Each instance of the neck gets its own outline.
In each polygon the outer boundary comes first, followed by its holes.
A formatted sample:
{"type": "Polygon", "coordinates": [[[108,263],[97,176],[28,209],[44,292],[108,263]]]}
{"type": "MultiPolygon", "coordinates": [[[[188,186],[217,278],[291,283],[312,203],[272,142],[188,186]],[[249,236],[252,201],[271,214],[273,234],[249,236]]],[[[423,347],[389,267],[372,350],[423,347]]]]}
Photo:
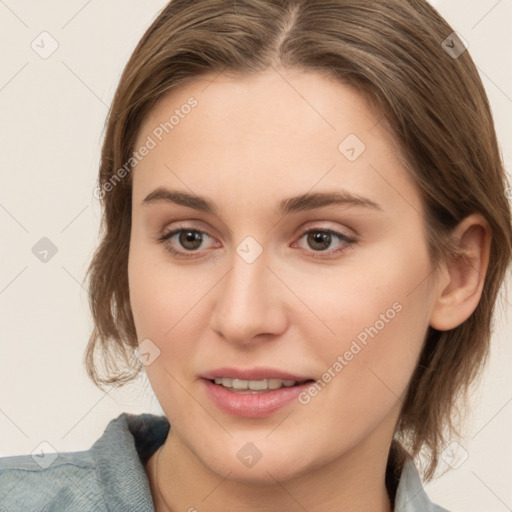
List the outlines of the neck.
{"type": "Polygon", "coordinates": [[[369,439],[333,461],[298,477],[282,482],[253,485],[228,479],[210,470],[181,442],[171,428],[165,443],[149,460],[146,467],[156,512],[199,511],[218,512],[233,509],[250,512],[286,510],[292,512],[324,512],[336,510],[392,512],[392,505],[385,483],[386,469],[391,439],[387,444],[369,439]]]}

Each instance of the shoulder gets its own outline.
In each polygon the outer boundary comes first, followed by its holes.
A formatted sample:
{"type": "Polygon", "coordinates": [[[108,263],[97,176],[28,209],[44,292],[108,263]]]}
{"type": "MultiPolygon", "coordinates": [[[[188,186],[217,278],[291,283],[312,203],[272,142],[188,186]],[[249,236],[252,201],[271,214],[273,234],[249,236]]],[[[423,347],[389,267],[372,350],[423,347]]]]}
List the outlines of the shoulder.
{"type": "Polygon", "coordinates": [[[449,511],[432,502],[425,491],[419,474],[416,467],[413,458],[403,450],[403,462],[397,489],[396,494],[394,512],[449,512],[449,511]]]}
{"type": "Polygon", "coordinates": [[[51,452],[0,458],[0,512],[50,510],[97,511],[130,510],[153,511],[152,499],[143,464],[165,439],[169,428],[166,418],[149,414],[133,415],[123,413],[109,423],[103,434],[88,451],[57,453],[51,452]]]}
{"type": "Polygon", "coordinates": [[[42,510],[51,505],[60,509],[87,510],[95,510],[102,511],[107,510],[100,488],[96,472],[96,465],[90,451],[65,453],[46,453],[0,458],[0,511],[42,510]]]}

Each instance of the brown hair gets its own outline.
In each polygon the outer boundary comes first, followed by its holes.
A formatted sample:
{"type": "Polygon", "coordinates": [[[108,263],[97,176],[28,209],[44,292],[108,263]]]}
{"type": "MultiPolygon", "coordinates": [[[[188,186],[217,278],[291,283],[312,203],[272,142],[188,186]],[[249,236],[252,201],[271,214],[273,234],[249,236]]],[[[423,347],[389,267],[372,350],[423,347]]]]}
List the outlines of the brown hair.
{"type": "Polygon", "coordinates": [[[377,102],[394,131],[424,202],[427,239],[433,265],[451,256],[449,233],[467,215],[478,212],[488,221],[492,234],[489,266],[481,299],[474,313],[457,328],[444,332],[429,328],[417,368],[413,373],[396,432],[413,456],[425,449],[431,457],[424,476],[431,479],[448,432],[455,433],[454,418],[456,398],[463,398],[483,366],[488,353],[495,302],[510,260],[512,236],[509,205],[505,192],[507,184],[487,97],[469,52],[450,54],[449,48],[463,50],[446,21],[424,0],[225,0],[174,0],[161,11],[136,47],[123,72],[108,116],[99,172],[99,197],[103,205],[102,238],[86,274],[90,276],[90,304],[95,324],[85,355],[88,374],[98,386],[115,383],[121,385],[136,377],[142,367],[132,353],[138,342],[130,306],[127,269],[131,223],[131,174],[118,172],[130,160],[139,128],[156,101],[176,85],[202,75],[224,71],[243,74],[256,73],[273,66],[317,71],[358,87],[377,102]],[[97,360],[96,349],[101,349],[101,358],[97,360]]]}

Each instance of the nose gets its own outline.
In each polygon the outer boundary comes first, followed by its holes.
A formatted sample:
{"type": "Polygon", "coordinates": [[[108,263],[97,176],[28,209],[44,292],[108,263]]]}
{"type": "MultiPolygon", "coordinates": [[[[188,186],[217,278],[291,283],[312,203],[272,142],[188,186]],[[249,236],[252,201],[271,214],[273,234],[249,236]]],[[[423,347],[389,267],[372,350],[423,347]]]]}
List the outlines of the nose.
{"type": "Polygon", "coordinates": [[[267,265],[267,260],[264,252],[254,261],[249,263],[237,254],[234,255],[232,268],[217,287],[217,295],[213,313],[211,317],[211,326],[214,331],[233,344],[242,345],[250,345],[258,341],[268,340],[285,331],[287,322],[285,302],[286,298],[285,287],[273,271],[267,265]]]}

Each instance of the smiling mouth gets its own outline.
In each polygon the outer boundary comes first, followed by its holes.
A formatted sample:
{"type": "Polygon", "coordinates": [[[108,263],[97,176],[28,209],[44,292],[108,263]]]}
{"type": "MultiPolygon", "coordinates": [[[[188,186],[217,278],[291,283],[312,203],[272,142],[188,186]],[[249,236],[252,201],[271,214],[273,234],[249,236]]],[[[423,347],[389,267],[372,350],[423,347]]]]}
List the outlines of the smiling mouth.
{"type": "Polygon", "coordinates": [[[248,380],[229,378],[217,378],[213,379],[209,379],[212,383],[222,387],[229,391],[236,393],[249,394],[263,393],[284,388],[288,388],[297,386],[313,381],[312,379],[300,381],[292,380],[274,379],[248,380]]]}

